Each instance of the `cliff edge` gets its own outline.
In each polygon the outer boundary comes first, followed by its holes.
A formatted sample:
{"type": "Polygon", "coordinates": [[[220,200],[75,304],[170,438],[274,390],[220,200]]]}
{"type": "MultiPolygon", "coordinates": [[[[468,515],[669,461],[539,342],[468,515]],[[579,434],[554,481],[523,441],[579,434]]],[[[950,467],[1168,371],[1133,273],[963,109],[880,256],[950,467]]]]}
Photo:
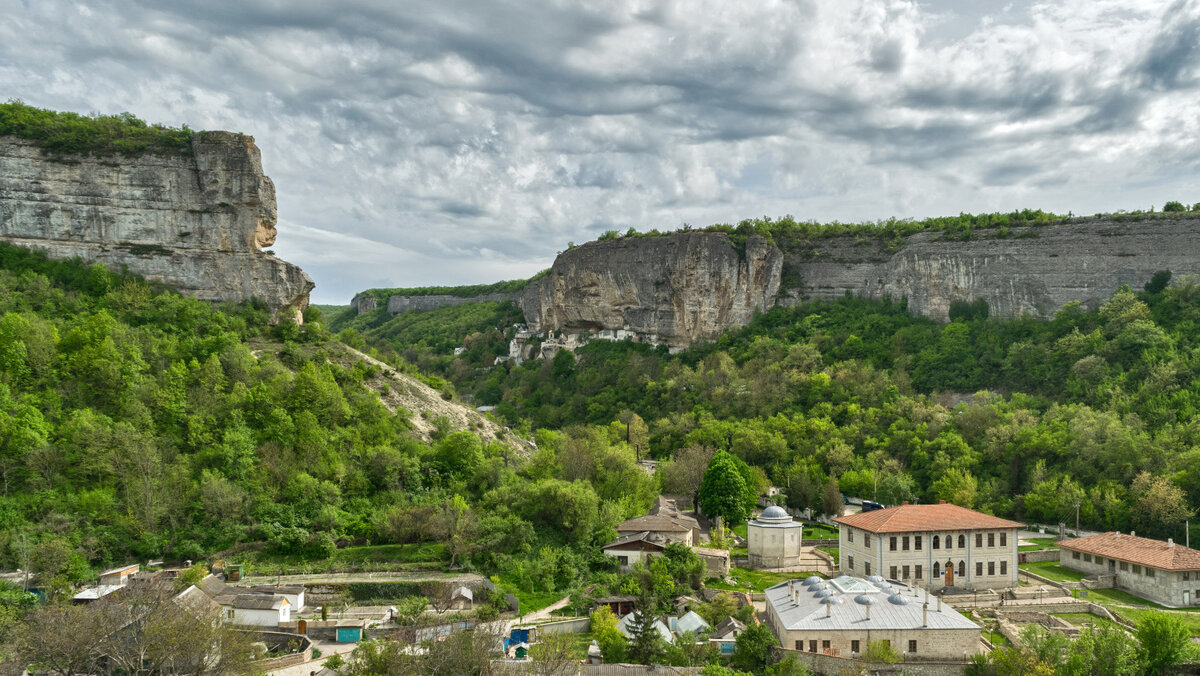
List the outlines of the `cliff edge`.
{"type": "Polygon", "coordinates": [[[240,301],[256,297],[268,304],[276,317],[291,316],[300,321],[314,283],[300,268],[262,250],[273,244],[276,234],[276,206],[274,184],[263,174],[260,153],[252,137],[226,132],[199,132],[192,135],[192,155],[145,154],[138,156],[47,156],[35,141],[0,135],[0,241],[44,251],[53,258],[80,258],[127,270],[205,301],[240,301]]]}

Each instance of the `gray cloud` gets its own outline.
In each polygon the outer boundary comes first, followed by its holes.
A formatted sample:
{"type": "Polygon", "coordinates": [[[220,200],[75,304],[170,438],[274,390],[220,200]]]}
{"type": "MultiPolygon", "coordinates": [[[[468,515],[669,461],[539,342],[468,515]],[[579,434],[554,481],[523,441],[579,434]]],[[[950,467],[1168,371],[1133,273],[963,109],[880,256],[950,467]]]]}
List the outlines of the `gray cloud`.
{"type": "Polygon", "coordinates": [[[349,0],[335,4],[318,0],[181,0],[167,4],[143,0],[0,0],[0,95],[51,108],[103,112],[131,111],[155,122],[241,130],[256,137],[278,190],[281,221],[276,251],[312,273],[320,302],[343,302],[363,287],[471,283],[526,276],[548,265],[556,251],[609,229],[665,229],[769,214],[844,221],[1034,207],[1081,213],[1159,204],[1168,199],[1194,200],[1198,126],[1195,116],[1200,13],[1196,0],[1021,2],[854,2],[675,0],[537,3],[520,0],[349,0]]]}

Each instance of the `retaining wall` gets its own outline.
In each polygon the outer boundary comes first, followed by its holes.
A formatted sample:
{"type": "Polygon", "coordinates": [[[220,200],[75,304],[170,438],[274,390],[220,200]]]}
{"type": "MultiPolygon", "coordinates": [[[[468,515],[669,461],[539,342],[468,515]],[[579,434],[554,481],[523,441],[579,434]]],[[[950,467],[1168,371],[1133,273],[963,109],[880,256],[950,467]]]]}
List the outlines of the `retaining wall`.
{"type": "Polygon", "coordinates": [[[867,662],[851,658],[777,648],[777,656],[781,659],[791,656],[796,656],[799,662],[815,673],[837,675],[845,673],[860,674],[865,668],[872,676],[879,675],[903,674],[907,676],[962,676],[969,662],[927,662],[905,661],[892,664],[867,662]]]}

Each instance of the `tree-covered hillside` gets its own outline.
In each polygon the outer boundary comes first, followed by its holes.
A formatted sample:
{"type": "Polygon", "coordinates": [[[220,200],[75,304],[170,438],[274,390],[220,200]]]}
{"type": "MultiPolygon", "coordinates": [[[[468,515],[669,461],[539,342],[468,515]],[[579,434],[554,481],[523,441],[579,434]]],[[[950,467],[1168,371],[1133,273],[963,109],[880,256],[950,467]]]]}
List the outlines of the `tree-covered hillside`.
{"type": "MultiPolygon", "coordinates": [[[[0,568],[33,570],[36,584],[62,594],[69,583],[92,580],[96,567],[162,557],[180,559],[265,557],[288,562],[335,560],[347,545],[413,545],[431,566],[464,566],[500,576],[510,588],[542,591],[572,587],[589,569],[592,546],[611,537],[615,523],[645,511],[656,490],[653,478],[638,469],[621,432],[605,427],[539,433],[540,455],[528,459],[499,444],[485,444],[470,430],[455,431],[436,419],[433,443],[423,443],[410,430],[410,420],[424,411],[389,410],[365,384],[379,368],[345,356],[347,351],[320,328],[320,317],[311,312],[304,328],[288,322],[271,328],[265,308],[251,304],[216,307],[96,266],[51,261],[22,249],[0,246],[0,568]]],[[[404,548],[392,552],[395,566],[406,556],[404,548]]]]}
{"type": "MultiPolygon", "coordinates": [[[[1000,514],[1044,522],[1073,521],[1078,498],[1082,526],[1180,536],[1184,519],[1200,505],[1200,350],[1200,284],[1161,272],[1142,289],[1119,289],[1097,312],[1069,305],[1050,320],[987,318],[986,306],[956,305],[947,325],[911,315],[901,303],[846,299],[772,310],[754,319],[749,326],[674,356],[650,345],[595,341],[574,353],[560,352],[553,361],[491,367],[446,353],[424,362],[513,424],[532,428],[604,423],[635,412],[648,422],[651,453],[664,460],[696,445],[729,451],[761,470],[777,485],[791,486],[789,500],[796,506],[820,506],[820,489],[832,476],[846,493],[895,503],[905,499],[946,499],[1000,514]]],[[[406,342],[367,334],[379,348],[414,349],[406,342]]]]}

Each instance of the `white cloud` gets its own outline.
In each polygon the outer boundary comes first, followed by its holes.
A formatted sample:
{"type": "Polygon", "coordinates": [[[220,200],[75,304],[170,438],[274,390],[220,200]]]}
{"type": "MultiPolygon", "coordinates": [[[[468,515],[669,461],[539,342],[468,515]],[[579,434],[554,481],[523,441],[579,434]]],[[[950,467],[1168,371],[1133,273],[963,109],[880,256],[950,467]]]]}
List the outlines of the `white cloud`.
{"type": "Polygon", "coordinates": [[[91,0],[0,1],[0,92],[35,105],[88,112],[130,111],[153,121],[244,131],[256,137],[278,189],[281,219],[276,252],[305,267],[316,280],[318,301],[343,302],[363,287],[477,282],[525,276],[547,265],[556,251],[611,228],[670,228],[767,215],[854,220],[1029,207],[1090,212],[1197,198],[1200,8],[1196,0],[981,1],[869,2],[668,0],[467,2],[359,0],[341,2],[91,0]]]}

